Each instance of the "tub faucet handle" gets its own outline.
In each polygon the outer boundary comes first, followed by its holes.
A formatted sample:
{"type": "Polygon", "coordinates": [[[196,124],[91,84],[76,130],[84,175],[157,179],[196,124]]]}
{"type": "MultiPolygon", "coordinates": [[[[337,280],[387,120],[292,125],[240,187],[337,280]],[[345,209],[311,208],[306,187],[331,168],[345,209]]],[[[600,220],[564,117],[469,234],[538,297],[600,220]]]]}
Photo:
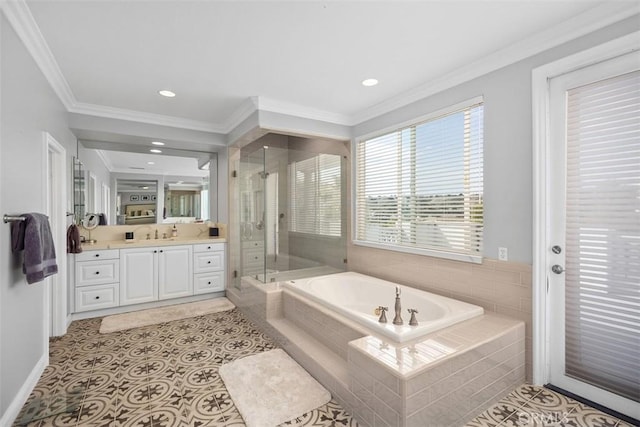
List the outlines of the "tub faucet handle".
{"type": "Polygon", "coordinates": [[[377,311],[381,312],[380,313],[380,316],[378,321],[381,323],[387,323],[386,312],[388,309],[388,307],[379,306],[377,311]]]}
{"type": "Polygon", "coordinates": [[[408,313],[409,312],[411,317],[410,318],[409,325],[413,326],[417,326],[418,324],[418,322],[415,315],[418,313],[418,310],[414,309],[408,309],[408,313]]]}

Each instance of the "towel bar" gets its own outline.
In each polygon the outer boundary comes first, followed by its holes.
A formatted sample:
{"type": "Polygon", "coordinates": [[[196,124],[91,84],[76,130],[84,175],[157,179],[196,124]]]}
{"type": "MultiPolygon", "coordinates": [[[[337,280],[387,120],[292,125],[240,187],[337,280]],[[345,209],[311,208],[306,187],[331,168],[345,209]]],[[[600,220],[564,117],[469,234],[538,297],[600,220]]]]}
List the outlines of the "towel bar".
{"type": "Polygon", "coordinates": [[[5,223],[20,221],[24,221],[25,219],[24,217],[18,216],[12,216],[5,214],[3,217],[4,224],[5,223]]]}

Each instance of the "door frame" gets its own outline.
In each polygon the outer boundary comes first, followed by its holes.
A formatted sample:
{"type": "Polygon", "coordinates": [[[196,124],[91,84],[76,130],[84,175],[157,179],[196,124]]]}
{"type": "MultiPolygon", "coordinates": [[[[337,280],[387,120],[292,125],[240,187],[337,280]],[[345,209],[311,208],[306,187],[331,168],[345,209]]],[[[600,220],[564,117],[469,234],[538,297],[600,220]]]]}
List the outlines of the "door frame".
{"type": "Polygon", "coordinates": [[[548,227],[550,188],[548,180],[550,147],[549,108],[549,83],[552,78],[635,51],[640,50],[640,31],[638,31],[534,69],[532,73],[532,90],[533,174],[533,259],[532,272],[533,294],[533,338],[532,343],[533,383],[539,385],[548,384],[550,360],[549,341],[551,327],[549,313],[547,270],[548,244],[549,240],[548,227]]]}
{"type": "Polygon", "coordinates": [[[45,293],[45,307],[49,312],[44,316],[45,324],[46,342],[50,336],[60,336],[66,333],[68,324],[67,301],[67,268],[66,245],[67,211],[67,167],[66,150],[52,135],[45,131],[43,135],[43,200],[45,200],[45,212],[50,217],[51,229],[57,254],[58,273],[47,278],[49,285],[45,293]],[[53,170],[50,170],[49,157],[52,156],[53,170]],[[49,184],[50,173],[54,174],[52,178],[51,188],[49,184]],[[52,199],[49,189],[54,193],[52,199]],[[53,211],[50,213],[50,205],[53,211]]]}

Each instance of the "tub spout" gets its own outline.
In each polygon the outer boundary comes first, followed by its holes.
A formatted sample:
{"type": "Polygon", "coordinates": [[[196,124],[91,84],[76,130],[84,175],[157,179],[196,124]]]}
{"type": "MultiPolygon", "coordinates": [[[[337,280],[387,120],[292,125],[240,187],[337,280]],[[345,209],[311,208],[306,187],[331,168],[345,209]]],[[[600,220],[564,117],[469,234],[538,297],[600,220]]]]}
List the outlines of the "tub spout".
{"type": "Polygon", "coordinates": [[[388,309],[388,307],[379,306],[377,311],[381,312],[380,313],[380,316],[378,321],[381,323],[387,323],[386,312],[388,309]]]}
{"type": "Polygon", "coordinates": [[[396,325],[401,325],[403,324],[403,320],[401,316],[401,309],[400,292],[400,288],[396,287],[395,311],[395,315],[394,319],[392,323],[396,325]]]}

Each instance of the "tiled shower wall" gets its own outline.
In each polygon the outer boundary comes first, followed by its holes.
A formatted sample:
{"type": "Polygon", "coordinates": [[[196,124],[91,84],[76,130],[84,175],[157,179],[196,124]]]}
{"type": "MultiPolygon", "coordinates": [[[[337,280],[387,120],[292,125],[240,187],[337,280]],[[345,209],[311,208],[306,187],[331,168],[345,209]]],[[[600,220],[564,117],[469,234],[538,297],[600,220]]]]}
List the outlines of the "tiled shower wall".
{"type": "Polygon", "coordinates": [[[482,264],[475,264],[352,245],[348,245],[348,270],[358,272],[482,306],[485,310],[509,316],[524,321],[526,326],[525,337],[525,362],[527,382],[532,380],[532,265],[514,262],[505,262],[485,258],[482,264]]]}

